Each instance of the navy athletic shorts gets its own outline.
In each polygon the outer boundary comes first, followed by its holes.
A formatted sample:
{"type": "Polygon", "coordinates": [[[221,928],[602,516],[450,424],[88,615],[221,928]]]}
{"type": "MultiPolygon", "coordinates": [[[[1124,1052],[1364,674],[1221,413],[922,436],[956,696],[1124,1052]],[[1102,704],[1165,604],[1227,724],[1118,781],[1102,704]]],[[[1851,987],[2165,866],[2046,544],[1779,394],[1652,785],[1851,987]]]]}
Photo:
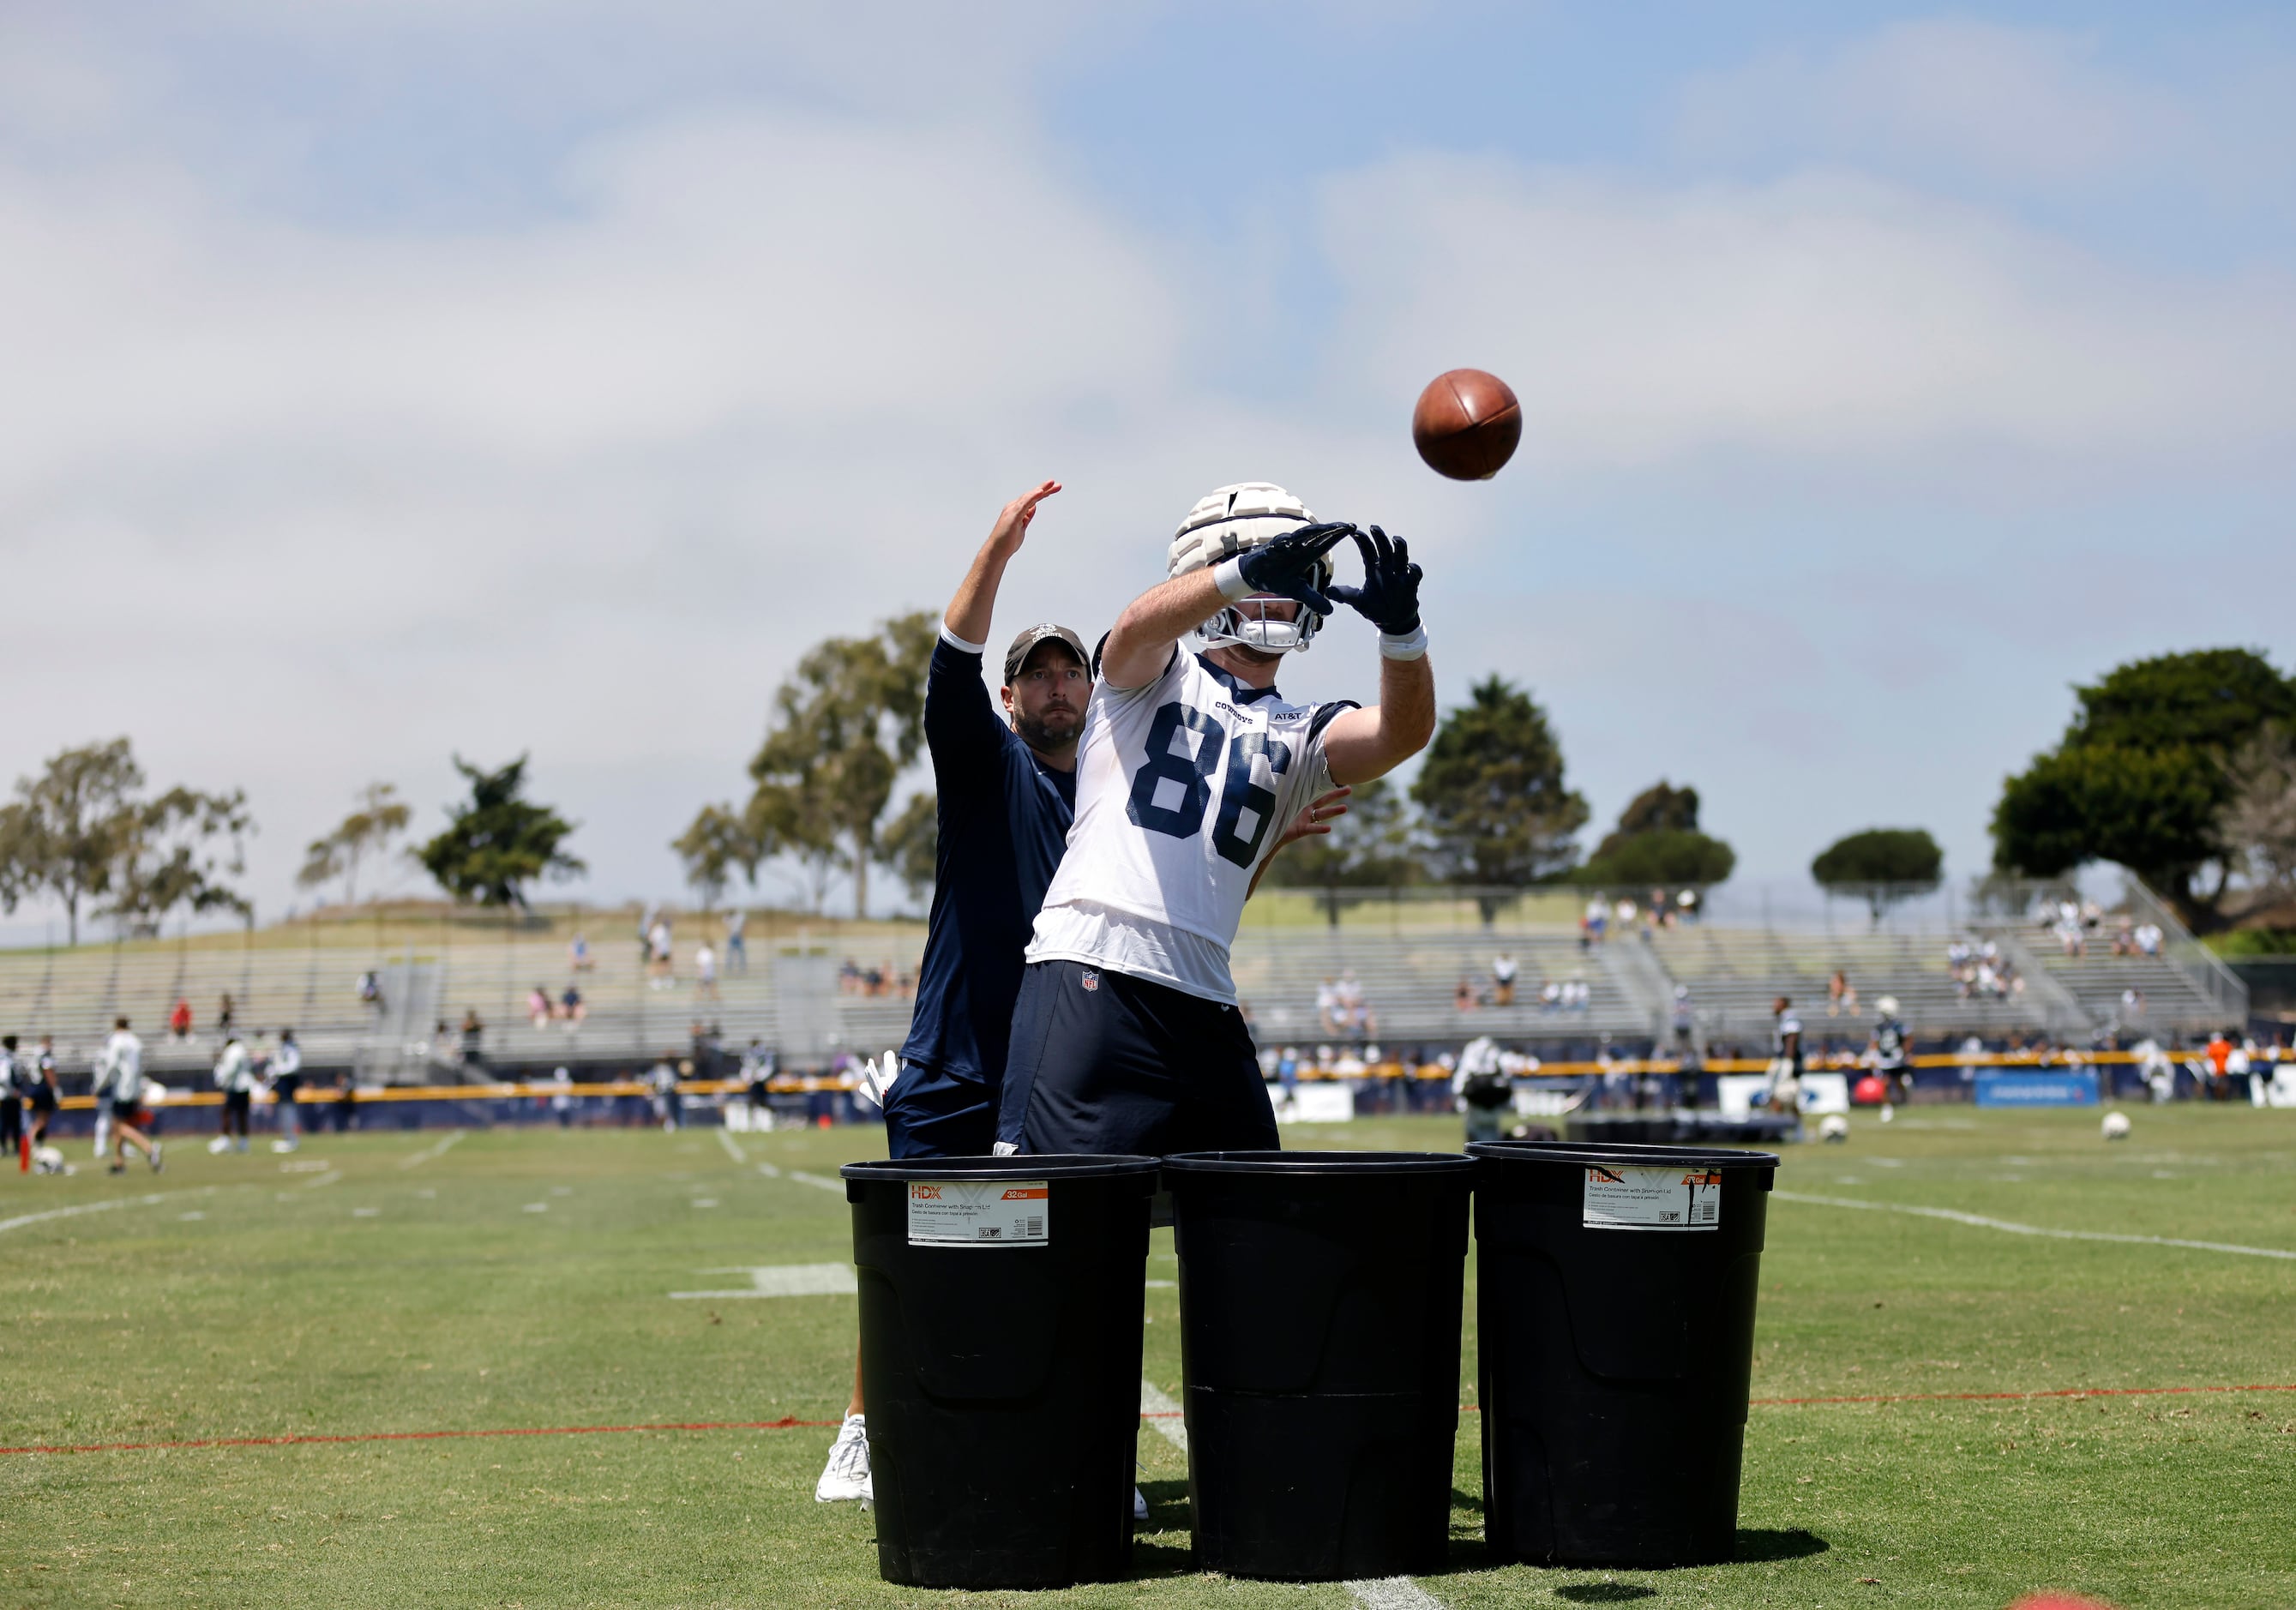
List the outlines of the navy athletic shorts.
{"type": "Polygon", "coordinates": [[[996,1138],[1030,1154],[1124,1154],[1159,1155],[1193,1151],[1277,1149],[1281,1142],[1250,1033],[1236,1008],[1140,978],[1069,960],[1032,963],[1025,970],[1016,1006],[996,1138]]]}
{"type": "Polygon", "coordinates": [[[947,1073],[912,1061],[905,1064],[886,1097],[885,1114],[890,1156],[893,1159],[988,1155],[993,1151],[997,1112],[996,1091],[984,1080],[947,1073]]]}
{"type": "MultiPolygon", "coordinates": [[[[22,1105],[16,1094],[0,1094],[0,1149],[11,1154],[16,1149],[22,1134],[22,1105]]],[[[0,1162],[4,1162],[4,1156],[0,1156],[0,1162]]]]}

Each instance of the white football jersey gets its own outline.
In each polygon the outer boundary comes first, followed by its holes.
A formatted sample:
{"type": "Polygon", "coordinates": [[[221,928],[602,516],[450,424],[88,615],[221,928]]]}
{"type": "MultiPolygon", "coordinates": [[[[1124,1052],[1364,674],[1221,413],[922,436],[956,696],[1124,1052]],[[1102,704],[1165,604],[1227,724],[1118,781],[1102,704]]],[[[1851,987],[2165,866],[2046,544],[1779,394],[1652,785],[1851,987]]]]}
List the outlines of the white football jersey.
{"type": "Polygon", "coordinates": [[[1255,870],[1301,805],[1332,786],[1322,734],[1348,702],[1304,706],[1288,703],[1273,689],[1253,689],[1199,655],[1177,649],[1163,673],[1145,686],[1128,691],[1095,685],[1078,746],[1075,820],[1036,924],[1028,959],[1094,962],[1216,1000],[1235,1000],[1227,959],[1255,870]]]}

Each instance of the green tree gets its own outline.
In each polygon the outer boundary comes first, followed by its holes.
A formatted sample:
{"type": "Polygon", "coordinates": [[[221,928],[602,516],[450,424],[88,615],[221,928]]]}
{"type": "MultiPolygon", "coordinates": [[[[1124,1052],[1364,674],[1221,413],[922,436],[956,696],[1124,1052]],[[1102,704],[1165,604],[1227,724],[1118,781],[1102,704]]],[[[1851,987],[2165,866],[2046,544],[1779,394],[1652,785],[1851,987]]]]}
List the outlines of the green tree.
{"type": "Polygon", "coordinates": [[[1820,853],[1811,863],[1813,879],[1831,891],[1866,899],[1874,920],[1878,924],[1888,907],[1913,894],[1936,889],[1942,876],[1943,851],[1927,830],[1874,828],[1846,835],[1820,853]]]}
{"type": "Polygon", "coordinates": [[[1592,858],[1572,874],[1573,881],[1599,887],[1660,886],[1715,883],[1726,880],[1734,867],[1734,850],[1726,843],[1699,830],[1700,797],[1693,786],[1673,787],[1664,778],[1633,799],[1621,813],[1617,827],[1602,841],[1592,858]]]}
{"type": "Polygon", "coordinates": [[[2277,721],[2267,724],[2235,750],[2225,767],[2231,793],[2218,817],[2218,839],[2257,903],[2269,903],[2296,894],[2296,735],[2277,721]]]}
{"type": "Polygon", "coordinates": [[[255,828],[242,792],[212,795],[177,786],[158,798],[134,803],[127,809],[102,910],[138,933],[157,934],[168,916],[180,908],[200,913],[226,909],[251,919],[253,906],[225,880],[244,873],[243,843],[255,828]]]}
{"type": "MultiPolygon", "coordinates": [[[[1550,879],[1568,869],[1578,857],[1574,836],[1589,817],[1584,798],[1566,786],[1562,753],[1544,711],[1529,694],[1493,675],[1471,689],[1469,702],[1448,711],[1431,744],[1411,792],[1422,812],[1435,867],[1446,882],[1514,888],[1550,879]]],[[[1485,921],[1495,916],[1496,902],[1482,901],[1485,921]]]]}
{"type": "Polygon", "coordinates": [[[63,905],[67,915],[69,943],[78,943],[78,924],[84,902],[108,892],[117,861],[134,832],[135,798],[145,781],[126,737],[63,751],[51,759],[38,776],[18,779],[15,800],[0,808],[0,904],[12,913],[22,899],[48,894],[63,905]]]}
{"type": "Polygon", "coordinates": [[[404,833],[411,823],[412,808],[398,797],[394,784],[373,782],[358,795],[358,808],[329,834],[308,845],[305,864],[296,875],[299,885],[316,888],[340,876],[344,880],[344,904],[356,903],[356,884],[361,863],[371,855],[380,858],[387,854],[390,842],[404,833]]]}
{"type": "Polygon", "coordinates": [[[703,806],[687,829],[670,845],[683,861],[689,884],[701,896],[705,910],[715,908],[737,870],[754,887],[757,868],[763,857],[762,847],[748,819],[725,804],[703,806]]]}
{"type": "Polygon", "coordinates": [[[1330,834],[1303,838],[1284,848],[1267,862],[1265,881],[1271,885],[1323,891],[1328,922],[1337,927],[1342,908],[1340,891],[1384,888],[1417,883],[1425,876],[1417,825],[1409,800],[1385,777],[1352,787],[1346,814],[1332,821],[1330,834]]]}
{"type": "Polygon", "coordinates": [[[912,899],[921,899],[936,881],[938,841],[937,797],[929,791],[915,793],[879,833],[879,850],[883,861],[900,879],[912,899]]]}
{"type": "Polygon", "coordinates": [[[585,864],[560,848],[575,829],[552,809],[522,799],[526,755],[493,772],[463,762],[457,754],[453,764],[471,784],[472,800],[448,808],[448,827],[415,850],[416,858],[439,884],[459,901],[525,908],[525,886],[538,878],[569,876],[585,870],[585,864]]]}
{"type": "Polygon", "coordinates": [[[250,911],[247,901],[224,880],[243,872],[242,842],[255,829],[242,793],[211,795],[179,786],[153,798],[144,796],[144,776],[126,737],[63,751],[50,760],[39,776],[18,780],[15,799],[0,809],[0,907],[12,911],[23,898],[50,895],[66,908],[69,941],[75,944],[83,908],[114,918],[133,930],[150,932],[176,909],[250,911]]]}
{"type": "Polygon", "coordinates": [[[2062,875],[2087,861],[2106,859],[2128,867],[2168,896],[2189,921],[2213,927],[2234,859],[2222,837],[2223,817],[2234,787],[2226,762],[2268,722],[2296,718],[2296,687],[2256,651],[2213,649],[2160,656],[2118,666],[2095,685],[2075,688],[2079,708],[2056,748],[2036,756],[2026,770],[2006,779],[1991,820],[1997,868],[2044,878],[2062,875]],[[2213,863],[2217,876],[2205,891],[2200,878],[2213,863]]]}
{"type": "Polygon", "coordinates": [[[775,694],[775,720],[749,768],[756,787],[747,817],[769,851],[793,851],[814,870],[816,901],[829,867],[840,865],[851,870],[857,916],[867,915],[869,868],[882,858],[880,826],[898,780],[922,751],[924,678],[938,626],[931,612],[917,612],[887,620],[873,637],[827,639],[808,652],[775,694]]]}

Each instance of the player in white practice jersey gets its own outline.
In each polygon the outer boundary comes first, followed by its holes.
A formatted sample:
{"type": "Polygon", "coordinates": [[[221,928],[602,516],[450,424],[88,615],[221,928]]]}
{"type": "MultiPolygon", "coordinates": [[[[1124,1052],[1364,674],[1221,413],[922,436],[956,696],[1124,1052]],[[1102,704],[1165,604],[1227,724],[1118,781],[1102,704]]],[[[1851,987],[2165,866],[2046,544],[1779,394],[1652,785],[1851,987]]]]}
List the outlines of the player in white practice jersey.
{"type": "Polygon", "coordinates": [[[1014,1018],[997,1132],[999,1151],[1140,1153],[1275,1147],[1277,1132],[1229,970],[1229,952],[1256,870],[1277,842],[1274,828],[1327,790],[1378,778],[1425,745],[1435,726],[1432,679],[1418,611],[1420,572],[1401,540],[1346,524],[1321,524],[1283,488],[1259,481],[1219,489],[1192,509],[1170,547],[1166,581],[1133,602],[1102,644],[1078,758],[1077,814],[1066,852],[1037,916],[1014,1018]],[[1381,702],[1291,704],[1274,686],[1283,654],[1306,649],[1336,599],[1380,628],[1381,702]],[[1330,550],[1352,538],[1365,562],[1362,587],[1333,587],[1330,550]]]}

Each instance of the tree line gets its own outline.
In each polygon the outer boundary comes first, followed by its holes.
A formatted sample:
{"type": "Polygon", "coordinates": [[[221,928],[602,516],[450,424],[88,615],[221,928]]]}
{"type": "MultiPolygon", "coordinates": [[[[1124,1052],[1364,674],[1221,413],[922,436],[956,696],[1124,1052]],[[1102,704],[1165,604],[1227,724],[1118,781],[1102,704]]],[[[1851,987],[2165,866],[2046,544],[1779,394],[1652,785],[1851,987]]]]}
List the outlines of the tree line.
{"type": "MultiPolygon", "coordinates": [[[[2296,682],[2252,649],[2206,649],[2132,661],[2074,690],[2078,708],[2059,742],[2005,780],[1991,817],[1995,876],[2053,879],[2094,861],[2120,864],[2161,891],[2197,931],[2243,924],[2296,929],[2296,682]]],[[[1618,891],[1710,885],[1731,876],[1736,852],[1701,826],[1699,791],[1662,778],[1633,798],[1589,855],[1578,846],[1591,810],[1569,779],[1548,714],[1529,690],[1492,674],[1448,711],[1407,789],[1382,780],[1360,788],[1331,835],[1294,845],[1269,867],[1272,884],[1328,891],[1429,883],[1493,891],[1570,884],[1618,891]]],[[[929,788],[891,806],[901,780],[922,754],[923,685],[938,623],[918,611],[812,647],[775,693],[767,732],[750,761],[748,798],[704,805],[672,844],[696,893],[714,906],[739,877],[752,893],[768,866],[794,867],[801,901],[818,912],[839,874],[851,877],[856,914],[867,914],[873,868],[889,872],[917,899],[933,880],[937,825],[929,788]]],[[[0,910],[52,898],[77,944],[83,917],[109,918],[129,934],[153,934],[175,915],[253,914],[239,883],[256,824],[242,790],[152,789],[126,736],[61,751],[0,804],[0,910]]],[[[469,795],[448,808],[445,829],[401,852],[458,902],[523,908],[536,882],[578,876],[585,865],[566,848],[576,825],[527,795],[526,756],[491,769],[453,757],[469,795]]],[[[1886,902],[1941,881],[1943,853],[1925,829],[1876,827],[1849,834],[1819,853],[1810,869],[1819,883],[1886,902]]],[[[414,814],[392,784],[371,783],[340,825],[308,844],[298,883],[357,900],[362,871],[390,861],[414,814]]]]}
{"type": "MultiPolygon", "coordinates": [[[[211,793],[180,785],[154,793],[125,736],[63,750],[15,784],[14,797],[0,806],[0,909],[12,914],[26,899],[52,899],[64,910],[68,943],[78,944],[83,916],[109,919],[126,935],[152,937],[172,916],[229,912],[252,922],[254,906],[235,882],[245,874],[245,844],[258,828],[242,790],[211,793]]],[[[526,756],[491,771],[455,757],[455,764],[471,785],[471,799],[450,807],[445,830],[406,853],[458,902],[524,906],[528,885],[539,878],[578,875],[584,865],[562,849],[574,826],[554,810],[523,798],[526,756]]],[[[360,868],[383,859],[411,823],[413,811],[390,783],[376,783],[362,790],[357,807],[335,829],[309,843],[297,882],[316,889],[341,879],[345,902],[355,900],[360,868]]]]}

